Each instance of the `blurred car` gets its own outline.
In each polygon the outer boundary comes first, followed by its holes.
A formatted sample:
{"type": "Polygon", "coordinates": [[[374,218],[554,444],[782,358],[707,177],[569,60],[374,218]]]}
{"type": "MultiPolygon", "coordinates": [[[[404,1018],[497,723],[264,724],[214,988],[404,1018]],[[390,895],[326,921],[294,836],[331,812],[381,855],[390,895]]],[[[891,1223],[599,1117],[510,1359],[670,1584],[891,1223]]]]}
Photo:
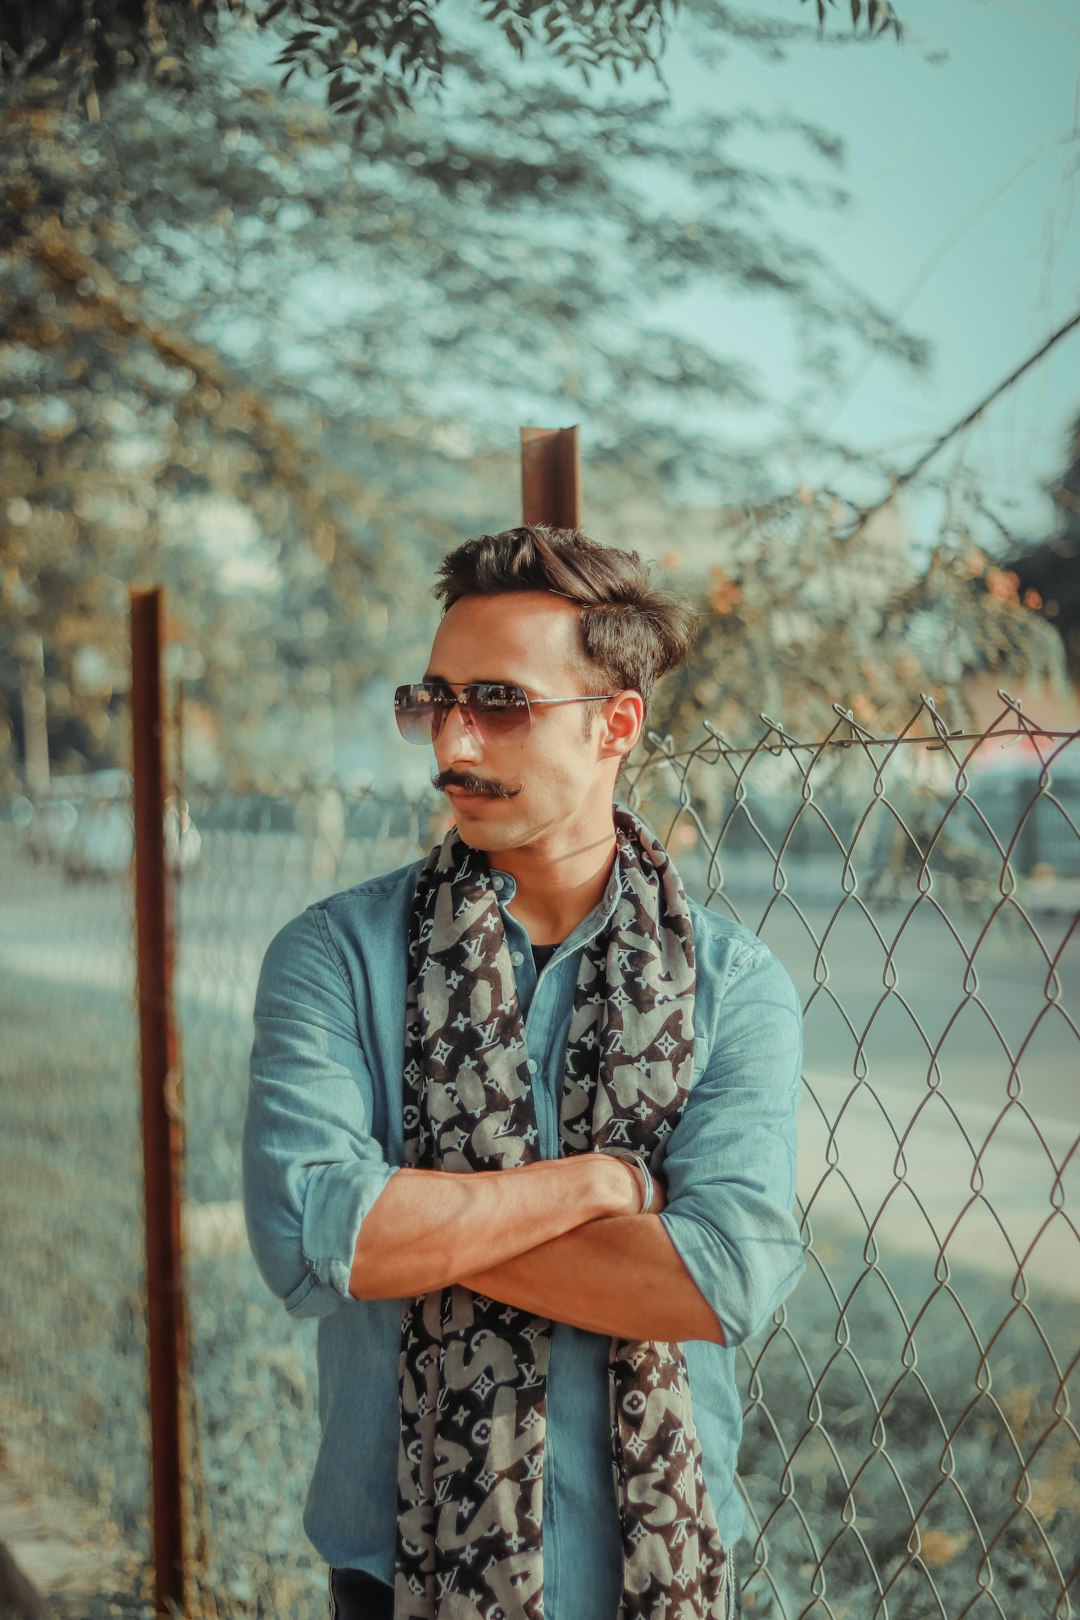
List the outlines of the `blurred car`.
{"type": "MultiPolygon", "coordinates": [[[[125,873],[130,869],[134,854],[134,824],[130,803],[122,801],[93,800],[81,807],[75,828],[64,850],[62,867],[69,876],[78,878],[99,877],[125,873]]],[[[171,872],[190,872],[198,866],[202,849],[202,836],[191,818],[185,801],[171,794],[165,802],[163,827],[166,865],[171,872]]]]}
{"type": "MultiPolygon", "coordinates": [[[[13,810],[13,818],[22,830],[22,846],[33,861],[55,865],[71,878],[100,877],[125,873],[131,868],[134,848],[131,776],[123,769],[53,777],[48,796],[34,799],[20,798],[13,810]]],[[[202,851],[202,836],[193,822],[186,802],[175,794],[165,800],[163,827],[166,863],[172,872],[189,872],[198,865],[202,851]]]]}
{"type": "Polygon", "coordinates": [[[17,800],[13,810],[13,820],[22,830],[22,847],[33,862],[41,864],[61,863],[67,846],[74,832],[78,819],[77,807],[68,799],[50,798],[34,802],[24,797],[17,800]]]}

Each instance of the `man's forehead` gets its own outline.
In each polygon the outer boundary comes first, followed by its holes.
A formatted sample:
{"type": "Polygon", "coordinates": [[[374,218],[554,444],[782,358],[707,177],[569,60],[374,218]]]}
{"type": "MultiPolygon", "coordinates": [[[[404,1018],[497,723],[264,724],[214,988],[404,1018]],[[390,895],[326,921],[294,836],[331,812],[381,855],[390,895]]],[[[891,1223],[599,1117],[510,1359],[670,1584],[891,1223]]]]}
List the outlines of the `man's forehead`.
{"type": "Polygon", "coordinates": [[[427,674],[457,681],[516,680],[526,684],[530,674],[557,674],[569,669],[580,659],[579,605],[550,593],[519,592],[459,598],[445,614],[434,635],[427,674]]]}

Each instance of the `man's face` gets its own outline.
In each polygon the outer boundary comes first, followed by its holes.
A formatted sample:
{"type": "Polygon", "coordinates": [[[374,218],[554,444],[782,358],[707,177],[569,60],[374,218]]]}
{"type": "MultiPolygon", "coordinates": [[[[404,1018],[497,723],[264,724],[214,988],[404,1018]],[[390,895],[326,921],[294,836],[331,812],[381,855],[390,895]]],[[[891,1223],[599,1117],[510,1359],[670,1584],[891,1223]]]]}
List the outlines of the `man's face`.
{"type": "MultiPolygon", "coordinates": [[[[595,837],[597,819],[609,818],[615,776],[621,754],[612,748],[605,717],[612,704],[593,703],[591,734],[586,738],[582,703],[532,706],[530,726],[499,739],[467,725],[460,708],[451,708],[433,744],[438,773],[451,773],[444,790],[462,838],[471,846],[493,853],[539,844],[567,849],[580,834],[595,837]],[[509,797],[471,792],[453,782],[462,775],[509,790],[509,797]]],[[[424,680],[445,681],[455,692],[469,683],[483,681],[514,683],[532,697],[569,697],[607,690],[582,674],[577,605],[543,591],[460,598],[446,613],[435,636],[424,680]]]]}

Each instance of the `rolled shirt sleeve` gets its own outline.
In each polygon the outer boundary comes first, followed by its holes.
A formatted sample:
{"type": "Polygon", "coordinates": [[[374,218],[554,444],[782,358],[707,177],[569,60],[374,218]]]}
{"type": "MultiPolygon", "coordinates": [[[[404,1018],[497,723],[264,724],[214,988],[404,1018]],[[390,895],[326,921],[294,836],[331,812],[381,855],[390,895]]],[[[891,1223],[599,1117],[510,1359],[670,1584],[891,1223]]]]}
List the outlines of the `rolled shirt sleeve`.
{"type": "Polygon", "coordinates": [[[717,1007],[715,1035],[708,1062],[692,1088],[660,1168],[666,1184],[667,1205],[660,1217],[683,1261],[720,1322],[728,1345],[735,1348],[755,1333],[792,1288],[804,1269],[803,1247],[792,1211],[795,1194],[796,1130],[802,1051],[802,1020],[798,997],[789,975],[768,948],[754,939],[733,958],[717,1007]]]}
{"type": "Polygon", "coordinates": [[[315,911],[309,909],[284,927],[272,941],[263,960],[254,1011],[254,1035],[242,1147],[243,1197],[250,1246],[263,1279],[297,1317],[328,1315],[350,1298],[349,1285],[354,1251],[362,1222],[394,1172],[371,1133],[372,1079],[359,1039],[351,986],[315,911]]]}

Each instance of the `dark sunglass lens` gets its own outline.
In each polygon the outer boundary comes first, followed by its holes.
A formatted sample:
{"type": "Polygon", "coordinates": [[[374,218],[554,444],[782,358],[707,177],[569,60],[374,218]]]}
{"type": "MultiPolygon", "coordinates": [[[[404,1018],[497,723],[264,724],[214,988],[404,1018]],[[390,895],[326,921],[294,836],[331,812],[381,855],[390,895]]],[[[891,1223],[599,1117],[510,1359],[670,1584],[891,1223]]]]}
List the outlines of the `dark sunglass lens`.
{"type": "Polygon", "coordinates": [[[394,701],[395,719],[401,736],[408,742],[428,746],[437,738],[447,715],[455,704],[461,702],[468,724],[480,734],[502,736],[528,725],[530,714],[527,696],[521,688],[507,683],[472,683],[456,696],[449,688],[436,684],[415,683],[397,688],[394,701]]]}
{"type": "Polygon", "coordinates": [[[468,708],[482,731],[502,735],[528,725],[530,714],[527,696],[519,686],[503,683],[479,683],[469,690],[468,708]]]}
{"type": "Polygon", "coordinates": [[[408,742],[423,746],[430,745],[437,730],[445,706],[440,701],[442,693],[423,682],[397,688],[394,703],[395,718],[400,735],[408,742]]]}

